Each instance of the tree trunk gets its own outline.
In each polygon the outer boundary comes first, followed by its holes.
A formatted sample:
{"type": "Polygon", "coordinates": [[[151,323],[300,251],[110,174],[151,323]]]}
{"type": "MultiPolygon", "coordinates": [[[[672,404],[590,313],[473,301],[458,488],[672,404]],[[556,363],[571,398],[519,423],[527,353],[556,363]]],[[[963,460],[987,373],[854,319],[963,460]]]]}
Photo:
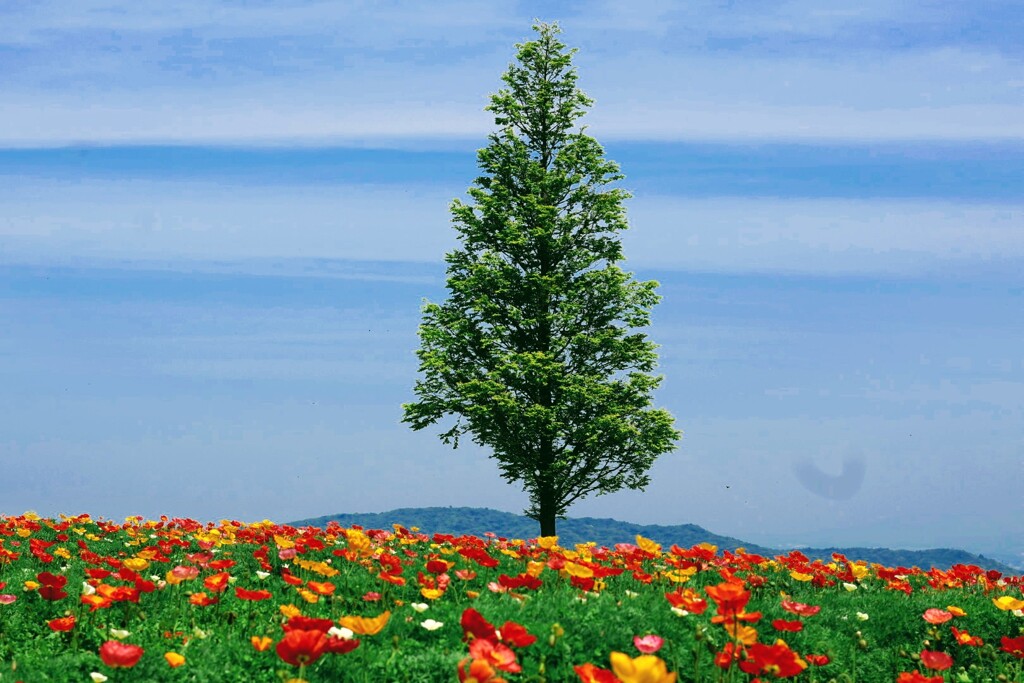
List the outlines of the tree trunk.
{"type": "Polygon", "coordinates": [[[539,510],[540,536],[556,536],[556,512],[553,492],[549,490],[541,490],[539,498],[539,510]]]}
{"type": "Polygon", "coordinates": [[[549,472],[545,472],[539,479],[537,491],[537,509],[541,536],[556,536],[556,510],[555,491],[551,481],[549,472]]]}

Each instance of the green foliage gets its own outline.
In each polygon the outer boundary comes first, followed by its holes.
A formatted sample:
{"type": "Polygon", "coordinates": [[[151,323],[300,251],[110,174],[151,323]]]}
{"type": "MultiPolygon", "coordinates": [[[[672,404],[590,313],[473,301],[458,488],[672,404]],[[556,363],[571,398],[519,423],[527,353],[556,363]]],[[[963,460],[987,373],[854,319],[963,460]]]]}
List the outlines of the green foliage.
{"type": "Polygon", "coordinates": [[[672,449],[679,434],[668,411],[651,408],[651,395],[662,379],[651,374],[657,361],[656,346],[639,329],[650,324],[650,310],[658,300],[655,281],[639,282],[616,264],[624,258],[617,233],[628,227],[623,204],[629,193],[607,185],[623,178],[616,163],[606,160],[597,141],[573,127],[591,101],[577,86],[570,52],[556,38],[557,26],[537,24],[538,40],[519,45],[518,60],[503,76],[506,87],[491,97],[490,107],[498,129],[477,156],[482,174],[468,191],[472,203],[454,200],[450,210],[462,247],[446,255],[448,301],[424,304],[418,354],[422,376],[414,385],[418,401],[404,405],[404,420],[417,430],[454,415],[457,423],[440,436],[457,447],[460,436],[470,434],[475,443],[490,448],[505,480],[523,483],[532,500],[527,515],[541,522],[542,533],[554,534],[554,522],[573,502],[589,494],[646,487],[655,457],[672,449]]]}

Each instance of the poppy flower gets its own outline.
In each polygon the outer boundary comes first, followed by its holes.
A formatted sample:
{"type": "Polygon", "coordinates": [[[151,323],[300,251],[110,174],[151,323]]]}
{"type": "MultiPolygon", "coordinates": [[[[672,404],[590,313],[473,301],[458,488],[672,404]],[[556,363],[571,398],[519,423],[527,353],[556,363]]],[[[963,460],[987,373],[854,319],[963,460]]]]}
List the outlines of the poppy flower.
{"type": "Polygon", "coordinates": [[[139,646],[125,643],[115,640],[107,640],[99,649],[99,656],[105,665],[115,668],[130,668],[136,665],[141,658],[144,652],[143,648],[139,646]]]}
{"type": "Polygon", "coordinates": [[[252,636],[251,641],[252,645],[256,651],[261,652],[268,650],[273,643],[272,638],[266,637],[252,636]]]}
{"type": "Polygon", "coordinates": [[[769,673],[776,677],[785,677],[796,676],[807,667],[807,663],[782,640],[777,640],[775,644],[771,646],[759,643],[753,643],[746,650],[747,659],[739,663],[739,668],[747,674],[764,674],[769,673]]]}
{"type": "Polygon", "coordinates": [[[357,616],[347,616],[339,619],[339,624],[344,627],[348,628],[358,635],[376,635],[383,629],[390,619],[390,611],[385,611],[376,617],[372,618],[357,616]]]}
{"type": "Polygon", "coordinates": [[[687,588],[677,592],[670,593],[666,593],[665,597],[673,607],[684,609],[687,613],[699,615],[704,613],[708,606],[708,602],[701,597],[696,591],[687,588]]]}
{"type": "Polygon", "coordinates": [[[643,654],[652,654],[660,650],[664,642],[663,638],[652,634],[641,636],[634,636],[633,641],[636,648],[643,654]]]}
{"type": "Polygon", "coordinates": [[[163,656],[171,668],[176,668],[182,666],[186,661],[185,657],[178,653],[174,652],[168,652],[163,656]]]}
{"type": "Polygon", "coordinates": [[[952,666],[953,660],[951,656],[943,652],[936,651],[922,650],[920,654],[921,663],[927,668],[932,670],[941,671],[948,669],[952,666]]]}
{"type": "Polygon", "coordinates": [[[776,619],[772,621],[773,628],[780,631],[795,632],[800,632],[803,628],[803,623],[798,620],[788,620],[776,619]]]}
{"type": "Polygon", "coordinates": [[[1024,636],[1019,636],[1015,638],[1011,638],[1007,636],[1003,636],[1001,639],[1001,650],[1010,654],[1019,659],[1024,659],[1024,636]]]}
{"type": "Polygon", "coordinates": [[[301,615],[290,617],[282,627],[285,631],[296,630],[318,630],[327,633],[334,626],[334,622],[329,619],[314,618],[301,615]]]}
{"type": "Polygon", "coordinates": [[[755,621],[761,617],[759,613],[748,614],[743,611],[751,596],[750,591],[746,590],[741,583],[734,581],[728,581],[717,585],[705,587],[705,592],[715,602],[718,615],[712,619],[713,623],[721,623],[726,620],[732,620],[755,621]]]}
{"type": "Polygon", "coordinates": [[[55,575],[49,572],[43,572],[37,575],[37,579],[39,583],[38,590],[39,595],[43,598],[50,601],[60,600],[66,598],[67,594],[63,589],[67,582],[67,577],[62,575],[55,575]]]}
{"type": "Polygon", "coordinates": [[[582,683],[619,683],[619,680],[612,671],[600,668],[590,663],[586,663],[582,665],[577,665],[573,667],[580,679],[582,683]]]}
{"type": "Polygon", "coordinates": [[[532,644],[537,640],[536,636],[529,633],[526,628],[519,624],[511,621],[506,621],[496,633],[500,633],[500,640],[505,643],[513,647],[526,647],[532,644]]]}
{"type": "Polygon", "coordinates": [[[946,610],[934,608],[930,608],[925,611],[922,618],[929,623],[937,625],[944,623],[952,619],[953,615],[946,610]]]}
{"type": "Polygon", "coordinates": [[[506,683],[506,680],[498,676],[496,671],[487,661],[474,659],[467,657],[460,662],[457,670],[460,683],[506,683]]]}
{"type": "Polygon", "coordinates": [[[112,603],[111,599],[95,594],[83,594],[80,599],[80,604],[90,605],[90,612],[95,612],[96,610],[109,607],[112,603]]]}
{"type": "Polygon", "coordinates": [[[0,594],[0,604],[7,605],[14,603],[17,599],[17,596],[10,594],[0,594]]]}
{"type": "MultiPolygon", "coordinates": [[[[212,605],[218,603],[219,599],[210,597],[205,592],[193,593],[189,598],[190,604],[203,607],[212,605]]],[[[84,595],[83,600],[84,602],[84,595]]]]}
{"type": "Polygon", "coordinates": [[[636,658],[631,658],[627,654],[619,652],[611,652],[610,659],[612,669],[616,677],[623,683],[676,683],[676,673],[669,673],[663,660],[653,655],[642,655],[636,658]]]}
{"type": "Polygon", "coordinates": [[[994,599],[993,600],[994,605],[999,609],[1003,611],[1011,611],[1024,609],[1024,600],[1018,600],[1008,595],[1004,595],[994,599]]]}
{"type": "Polygon", "coordinates": [[[252,601],[260,601],[272,598],[272,594],[266,590],[248,590],[241,587],[236,587],[235,590],[236,597],[243,600],[252,601]]]}
{"type": "Polygon", "coordinates": [[[464,610],[460,621],[464,633],[464,637],[471,635],[475,638],[493,640],[497,638],[494,626],[489,623],[478,611],[471,607],[464,610]]]}
{"type": "Polygon", "coordinates": [[[829,664],[831,660],[827,655],[821,654],[804,654],[803,657],[810,665],[819,666],[824,666],[829,664]]]}
{"type": "Polygon", "coordinates": [[[964,646],[978,647],[984,644],[981,638],[972,635],[966,631],[962,631],[956,627],[951,627],[951,631],[957,643],[964,646]]]}
{"type": "Polygon", "coordinates": [[[47,623],[50,629],[57,632],[64,632],[72,630],[76,624],[76,620],[74,616],[69,616],[67,617],[59,618],[48,621],[47,623]]]}
{"type": "Polygon", "coordinates": [[[207,577],[206,577],[203,582],[205,588],[213,592],[223,592],[227,587],[230,577],[230,575],[226,572],[220,572],[207,577]]]}
{"type": "Polygon", "coordinates": [[[753,627],[745,625],[737,621],[723,623],[724,630],[736,641],[745,645],[749,645],[757,641],[758,635],[757,630],[753,627]]]}
{"type": "Polygon", "coordinates": [[[327,643],[325,647],[324,652],[332,654],[344,654],[353,650],[359,647],[361,641],[355,639],[335,636],[328,633],[327,643]]]}
{"type": "Polygon", "coordinates": [[[335,583],[327,582],[308,581],[306,585],[309,590],[318,595],[329,595],[333,594],[336,588],[335,583]]]}
{"type": "Polygon", "coordinates": [[[928,677],[916,671],[912,672],[903,672],[899,674],[896,683],[943,683],[943,677],[941,676],[928,677]]]}
{"type": "Polygon", "coordinates": [[[279,657],[287,663],[296,666],[305,666],[313,663],[321,657],[328,644],[328,637],[323,631],[315,630],[296,630],[287,631],[284,637],[276,646],[276,651],[279,657]]]}
{"type": "Polygon", "coordinates": [[[517,661],[515,653],[506,645],[502,643],[495,643],[489,640],[478,638],[472,641],[469,646],[469,652],[473,659],[486,661],[497,669],[512,673],[517,673],[521,671],[521,666],[517,661]]]}
{"type": "Polygon", "coordinates": [[[812,616],[817,614],[821,611],[821,606],[814,606],[786,599],[781,601],[781,607],[785,610],[801,616],[812,616]]]}

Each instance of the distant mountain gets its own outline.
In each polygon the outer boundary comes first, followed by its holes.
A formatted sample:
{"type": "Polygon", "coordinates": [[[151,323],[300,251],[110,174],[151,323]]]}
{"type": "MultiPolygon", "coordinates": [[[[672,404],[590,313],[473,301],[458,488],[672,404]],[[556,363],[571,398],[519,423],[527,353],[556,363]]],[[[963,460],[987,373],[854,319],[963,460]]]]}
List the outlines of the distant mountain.
{"type": "MultiPolygon", "coordinates": [[[[344,526],[358,525],[368,529],[391,529],[393,524],[419,528],[422,532],[482,536],[489,531],[501,537],[529,539],[538,536],[537,522],[523,516],[486,508],[454,507],[431,507],[427,508],[402,508],[381,513],[357,513],[331,515],[289,523],[297,527],[308,526],[323,527],[333,520],[344,526]]],[[[788,550],[774,549],[716,534],[696,525],[641,525],[609,519],[583,517],[560,520],[558,524],[559,544],[565,546],[592,541],[602,546],[612,547],[618,543],[633,543],[637,534],[654,540],[667,548],[673,544],[686,548],[705,541],[715,545],[721,550],[742,547],[749,552],[770,556],[785,554],[788,550]]],[[[830,559],[833,553],[840,553],[852,560],[863,560],[893,567],[897,566],[947,569],[954,564],[974,565],[1012,575],[1020,572],[996,560],[957,549],[901,550],[859,547],[855,548],[799,548],[809,558],[830,559]]]]}

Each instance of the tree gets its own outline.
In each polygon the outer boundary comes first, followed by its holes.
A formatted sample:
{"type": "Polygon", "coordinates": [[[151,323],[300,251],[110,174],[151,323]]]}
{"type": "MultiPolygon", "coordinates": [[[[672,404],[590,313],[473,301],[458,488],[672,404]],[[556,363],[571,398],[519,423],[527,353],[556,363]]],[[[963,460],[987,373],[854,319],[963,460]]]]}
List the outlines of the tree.
{"type": "Polygon", "coordinates": [[[606,186],[623,178],[616,163],[604,159],[602,146],[574,126],[592,102],[576,85],[577,75],[556,24],[536,24],[537,40],[517,45],[517,60],[502,77],[506,86],[490,98],[497,129],[477,155],[482,174],[468,191],[472,203],[453,200],[450,213],[462,247],[446,255],[448,301],[424,304],[418,353],[421,377],[414,386],[417,401],[403,405],[404,421],[417,430],[455,415],[457,423],[439,437],[457,448],[460,436],[469,433],[476,444],[491,448],[504,480],[523,483],[532,504],[524,513],[539,522],[541,536],[555,535],[557,520],[575,500],[627,488],[642,489],[650,482],[647,473],[657,456],[673,449],[679,435],[667,410],[651,408],[651,394],[662,378],[650,374],[657,362],[656,347],[639,329],[650,325],[650,310],[659,300],[656,281],[639,282],[615,264],[624,259],[617,233],[628,228],[623,204],[628,192],[606,186]]]}

